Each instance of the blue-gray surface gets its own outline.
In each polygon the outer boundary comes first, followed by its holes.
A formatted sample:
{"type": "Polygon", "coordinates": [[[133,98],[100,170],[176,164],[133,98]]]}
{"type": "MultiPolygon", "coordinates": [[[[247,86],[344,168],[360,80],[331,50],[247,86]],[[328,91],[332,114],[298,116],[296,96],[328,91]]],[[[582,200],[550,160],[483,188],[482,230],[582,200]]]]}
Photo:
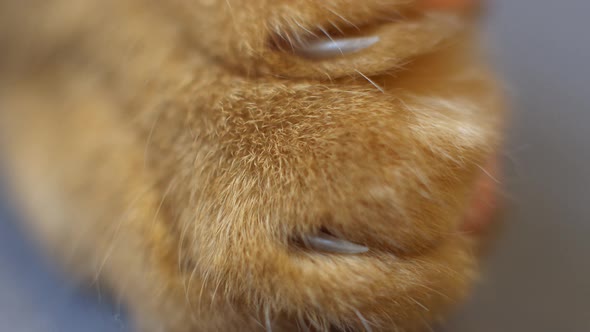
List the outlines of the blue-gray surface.
{"type": "Polygon", "coordinates": [[[87,290],[83,291],[74,287],[63,279],[57,271],[53,271],[31,243],[27,241],[14,221],[16,217],[12,216],[4,204],[0,209],[0,331],[27,332],[125,332],[129,330],[120,313],[119,308],[99,299],[96,292],[87,290]]]}
{"type": "MultiPolygon", "coordinates": [[[[462,309],[447,330],[457,332],[552,332],[557,331],[590,332],[590,177],[588,169],[590,162],[590,64],[590,26],[588,18],[590,4],[588,0],[498,0],[490,3],[493,11],[489,24],[492,40],[500,49],[496,56],[510,81],[515,112],[508,151],[510,162],[506,189],[513,198],[513,207],[508,217],[508,226],[488,264],[486,277],[470,303],[462,309]]],[[[115,308],[97,300],[94,291],[83,293],[67,286],[56,273],[52,272],[25,242],[9,218],[0,215],[0,331],[35,332],[121,331],[128,329],[115,308]]]]}

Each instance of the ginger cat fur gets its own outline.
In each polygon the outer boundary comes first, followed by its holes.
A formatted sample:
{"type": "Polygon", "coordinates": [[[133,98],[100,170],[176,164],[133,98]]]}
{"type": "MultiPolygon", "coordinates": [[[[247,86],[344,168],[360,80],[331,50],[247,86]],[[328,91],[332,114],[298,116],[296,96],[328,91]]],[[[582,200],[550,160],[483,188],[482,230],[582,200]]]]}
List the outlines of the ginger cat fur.
{"type": "Polygon", "coordinates": [[[164,1],[142,0],[0,0],[0,154],[5,174],[27,226],[48,251],[81,279],[105,285],[128,309],[138,331],[422,331],[439,322],[464,297],[477,274],[477,249],[481,236],[465,231],[463,224],[486,164],[498,152],[504,108],[500,91],[475,45],[477,16],[472,11],[435,9],[413,0],[174,0],[164,1]]]}

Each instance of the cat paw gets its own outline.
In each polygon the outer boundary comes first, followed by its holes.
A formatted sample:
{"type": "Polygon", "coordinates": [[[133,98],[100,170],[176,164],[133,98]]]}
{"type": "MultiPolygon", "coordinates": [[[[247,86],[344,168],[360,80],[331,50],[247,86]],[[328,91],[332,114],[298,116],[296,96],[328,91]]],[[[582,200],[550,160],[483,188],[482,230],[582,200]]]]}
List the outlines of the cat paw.
{"type": "Polygon", "coordinates": [[[190,186],[193,211],[181,229],[195,229],[187,239],[198,270],[230,299],[244,305],[270,327],[288,322],[313,329],[408,330],[426,325],[438,318],[465,295],[475,273],[474,238],[464,232],[463,222],[475,194],[475,188],[488,159],[497,150],[501,103],[493,80],[471,51],[469,20],[462,12],[418,9],[416,2],[391,1],[344,2],[251,2],[179,1],[188,17],[199,11],[198,30],[212,32],[192,36],[202,51],[223,69],[213,109],[208,111],[207,129],[195,137],[206,142],[204,150],[186,160],[183,170],[202,163],[190,186]]]}
{"type": "Polygon", "coordinates": [[[352,2],[347,0],[326,2],[313,0],[296,2],[286,1],[204,1],[176,0],[175,4],[187,22],[188,32],[199,49],[236,71],[248,75],[269,75],[294,78],[312,78],[326,80],[357,75],[360,70],[365,75],[371,75],[403,65],[412,58],[444,46],[469,25],[464,12],[449,5],[445,6],[435,1],[401,1],[397,0],[352,2]]]}

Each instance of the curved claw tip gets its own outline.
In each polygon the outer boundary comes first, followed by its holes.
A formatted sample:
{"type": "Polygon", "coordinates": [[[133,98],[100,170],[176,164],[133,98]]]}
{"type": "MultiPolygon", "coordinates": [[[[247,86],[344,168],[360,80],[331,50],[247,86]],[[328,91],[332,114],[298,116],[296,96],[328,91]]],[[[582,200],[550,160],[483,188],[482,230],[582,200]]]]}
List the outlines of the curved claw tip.
{"type": "Polygon", "coordinates": [[[303,240],[305,245],[309,248],[315,250],[332,253],[345,254],[359,254],[367,252],[369,249],[368,247],[360,245],[341,239],[335,237],[326,233],[319,233],[321,234],[306,236],[303,240]]]}
{"type": "Polygon", "coordinates": [[[371,46],[379,41],[379,36],[372,36],[370,37],[348,38],[313,41],[313,42],[299,47],[295,52],[301,56],[312,59],[323,59],[360,51],[371,46]]]}

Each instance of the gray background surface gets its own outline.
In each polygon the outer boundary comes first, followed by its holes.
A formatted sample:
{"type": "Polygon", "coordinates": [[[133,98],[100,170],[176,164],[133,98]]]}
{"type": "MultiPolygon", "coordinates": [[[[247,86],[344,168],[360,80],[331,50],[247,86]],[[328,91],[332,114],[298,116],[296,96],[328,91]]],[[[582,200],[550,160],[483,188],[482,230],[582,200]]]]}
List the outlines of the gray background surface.
{"type": "MultiPolygon", "coordinates": [[[[487,263],[485,277],[472,299],[456,316],[446,330],[457,332],[550,332],[559,331],[590,332],[590,175],[588,171],[590,160],[590,63],[590,0],[498,0],[490,2],[491,14],[487,24],[491,41],[496,46],[492,49],[499,68],[505,72],[514,110],[509,144],[506,152],[508,174],[505,183],[512,204],[507,217],[507,227],[487,263]]],[[[98,299],[95,292],[75,290],[66,284],[56,271],[52,271],[20,234],[11,217],[5,212],[0,212],[0,331],[29,332],[66,331],[125,331],[130,330],[118,308],[98,299]]]]}

